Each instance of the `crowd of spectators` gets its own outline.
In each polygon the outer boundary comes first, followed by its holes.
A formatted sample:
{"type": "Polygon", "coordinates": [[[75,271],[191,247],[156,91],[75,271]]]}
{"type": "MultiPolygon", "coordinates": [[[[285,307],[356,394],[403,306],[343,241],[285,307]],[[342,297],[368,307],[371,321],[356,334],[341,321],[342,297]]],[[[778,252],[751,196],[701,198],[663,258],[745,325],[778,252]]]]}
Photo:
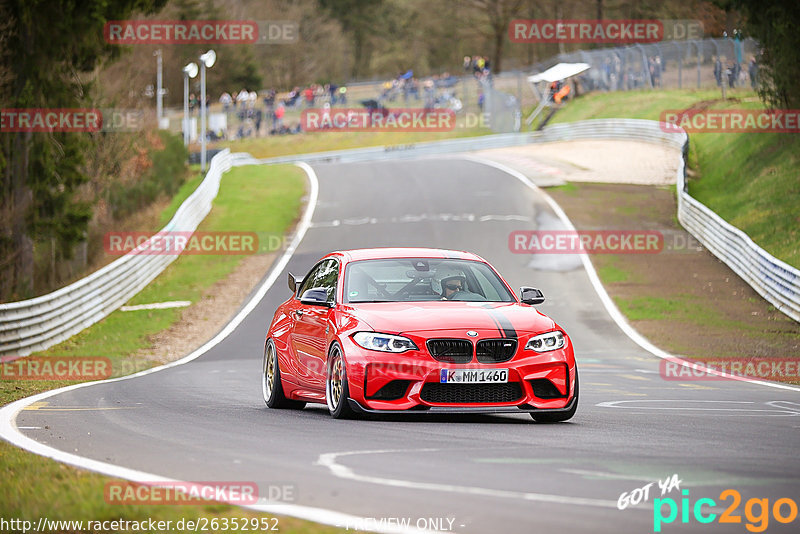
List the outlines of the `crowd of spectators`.
{"type": "Polygon", "coordinates": [[[755,57],[751,55],[746,74],[739,61],[727,61],[725,57],[714,56],[713,61],[713,71],[716,84],[719,88],[725,83],[731,88],[745,85],[748,79],[749,79],[752,90],[756,90],[758,86],[758,73],[759,67],[755,57]]]}
{"type": "Polygon", "coordinates": [[[375,100],[377,107],[384,107],[387,102],[397,102],[402,96],[402,101],[406,106],[410,101],[421,102],[425,109],[431,109],[445,107],[458,111],[461,107],[461,102],[456,96],[454,87],[461,80],[448,72],[433,75],[420,80],[414,76],[413,69],[399,73],[395,78],[386,81],[382,84],[380,93],[375,100]]]}
{"type": "Polygon", "coordinates": [[[472,56],[464,56],[463,63],[463,67],[466,74],[472,73],[477,79],[490,79],[491,75],[491,63],[489,58],[478,55],[472,56]]]}
{"type": "MultiPolygon", "coordinates": [[[[304,87],[296,86],[286,93],[277,93],[274,89],[258,92],[245,88],[231,93],[225,91],[220,95],[218,101],[227,117],[228,132],[208,132],[209,139],[256,137],[266,135],[278,135],[301,133],[300,123],[285,124],[284,120],[287,112],[319,107],[346,106],[348,101],[347,87],[333,83],[323,84],[314,83],[304,87]]],[[[459,111],[463,105],[456,96],[454,88],[460,81],[459,77],[447,72],[417,79],[411,69],[400,73],[396,77],[383,83],[378,98],[360,102],[368,107],[365,101],[377,109],[384,108],[386,103],[400,100],[407,105],[410,101],[420,102],[428,109],[447,107],[459,111]]],[[[471,74],[479,81],[491,81],[491,64],[489,59],[483,56],[464,56],[464,69],[466,74],[471,74]]],[[[193,92],[189,101],[190,113],[195,113],[199,106],[199,100],[193,92]]],[[[483,95],[479,88],[478,95],[479,105],[483,104],[483,95]]]]}
{"type": "MultiPolygon", "coordinates": [[[[221,94],[218,100],[227,118],[228,131],[208,131],[207,135],[210,140],[230,138],[258,137],[264,135],[280,135],[301,133],[300,121],[290,124],[285,124],[284,119],[287,110],[300,110],[321,104],[328,105],[347,105],[347,87],[334,84],[313,84],[304,88],[296,87],[284,94],[279,94],[273,89],[262,91],[259,102],[259,94],[246,88],[230,93],[226,91],[221,94]]],[[[193,92],[189,99],[190,114],[194,114],[199,108],[199,100],[193,92]]]]}

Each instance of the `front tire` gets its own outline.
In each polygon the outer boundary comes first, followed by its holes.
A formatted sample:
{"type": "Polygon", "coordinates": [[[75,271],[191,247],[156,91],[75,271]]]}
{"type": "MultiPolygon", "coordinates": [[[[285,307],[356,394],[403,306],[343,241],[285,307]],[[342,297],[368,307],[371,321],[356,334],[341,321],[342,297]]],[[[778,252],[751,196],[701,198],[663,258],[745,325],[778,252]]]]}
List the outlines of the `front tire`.
{"type": "Polygon", "coordinates": [[[264,357],[262,369],[262,392],[266,405],[271,408],[276,409],[286,408],[289,409],[302,409],[306,404],[305,402],[288,399],[285,395],[283,390],[277,354],[273,341],[270,338],[265,345],[264,357]]]}
{"type": "Polygon", "coordinates": [[[326,377],[326,401],[331,416],[335,419],[347,419],[355,417],[355,413],[349,405],[349,388],[346,370],[346,364],[344,360],[343,353],[338,343],[334,343],[330,351],[328,361],[326,377]]]}
{"type": "Polygon", "coordinates": [[[530,413],[531,417],[538,423],[551,423],[567,421],[575,415],[578,406],[579,386],[579,380],[576,368],[575,387],[574,397],[575,401],[572,407],[569,411],[552,413],[544,412],[539,413],[535,412],[530,413]]]}

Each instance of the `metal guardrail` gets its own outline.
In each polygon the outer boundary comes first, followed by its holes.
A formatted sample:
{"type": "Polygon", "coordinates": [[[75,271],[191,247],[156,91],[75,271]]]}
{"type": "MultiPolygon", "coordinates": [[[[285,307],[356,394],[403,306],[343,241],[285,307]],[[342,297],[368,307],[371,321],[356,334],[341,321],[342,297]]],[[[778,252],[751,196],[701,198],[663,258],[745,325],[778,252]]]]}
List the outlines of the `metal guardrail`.
{"type": "MultiPolygon", "coordinates": [[[[4,304],[0,304],[0,355],[27,355],[32,352],[45,349],[66,339],[104,318],[135,295],[176,259],[178,255],[153,255],[129,253],[82,279],[51,293],[32,299],[4,304]]],[[[211,160],[208,173],[196,190],[185,200],[162,231],[194,231],[210,210],[212,202],[218,192],[222,174],[235,165],[249,162],[246,155],[233,155],[226,149],[211,160]]]]}
{"type": "MultiPolygon", "coordinates": [[[[218,192],[222,174],[235,165],[270,164],[302,161],[310,163],[380,160],[436,155],[545,142],[592,138],[638,140],[668,145],[681,151],[677,173],[678,203],[678,219],[690,233],[779,310],[795,320],[800,321],[800,271],[775,258],[759,247],[742,231],[728,223],[707,207],[688,194],[685,179],[685,161],[688,145],[688,134],[663,131],[657,121],[627,119],[604,119],[552,125],[540,132],[504,134],[388,147],[376,147],[273,158],[258,160],[247,154],[231,154],[227,149],[213,157],[206,177],[191,196],[186,199],[162,231],[194,231],[209,211],[218,192]]],[[[68,338],[100,320],[129,300],[176,259],[177,255],[139,255],[130,253],[84,278],[53,293],[32,299],[0,305],[0,355],[13,354],[22,356],[44,349],[68,338]]]]}
{"type": "Polygon", "coordinates": [[[534,142],[537,137],[541,135],[538,131],[526,133],[513,133],[489,135],[477,137],[459,138],[439,141],[421,142],[402,145],[381,146],[333,151],[320,152],[268,158],[259,160],[265,164],[275,164],[301,162],[310,163],[319,163],[334,162],[338,163],[392,159],[414,158],[422,156],[428,156],[495,148],[500,148],[523,145],[534,142]]]}

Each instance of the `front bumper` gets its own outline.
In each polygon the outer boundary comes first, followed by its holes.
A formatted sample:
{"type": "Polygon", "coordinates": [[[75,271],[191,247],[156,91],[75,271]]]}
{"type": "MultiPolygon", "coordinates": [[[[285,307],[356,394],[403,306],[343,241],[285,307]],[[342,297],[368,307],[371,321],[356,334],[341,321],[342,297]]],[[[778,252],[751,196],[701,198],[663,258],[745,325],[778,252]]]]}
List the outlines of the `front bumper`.
{"type": "Polygon", "coordinates": [[[426,350],[412,351],[400,354],[382,353],[361,348],[349,338],[342,342],[346,358],[351,404],[354,410],[364,413],[527,413],[544,411],[553,413],[570,410],[576,400],[574,395],[576,368],[571,342],[561,349],[545,353],[519,350],[511,360],[499,363],[479,363],[451,364],[435,360],[426,350]],[[493,388],[488,385],[440,384],[440,374],[443,369],[466,369],[478,370],[497,369],[508,369],[508,384],[514,392],[496,400],[490,395],[493,388]],[[455,395],[449,394],[454,386],[469,390],[455,395]]]}

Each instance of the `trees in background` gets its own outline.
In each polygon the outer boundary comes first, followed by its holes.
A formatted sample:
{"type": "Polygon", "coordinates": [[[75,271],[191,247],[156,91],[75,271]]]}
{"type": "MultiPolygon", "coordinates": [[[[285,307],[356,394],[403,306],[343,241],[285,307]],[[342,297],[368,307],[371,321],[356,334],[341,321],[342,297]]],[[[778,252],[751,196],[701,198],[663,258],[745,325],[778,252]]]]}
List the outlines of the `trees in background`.
{"type": "Polygon", "coordinates": [[[765,103],[774,108],[800,109],[800,25],[800,3],[796,0],[725,0],[718,3],[724,7],[737,9],[745,18],[744,31],[761,43],[762,53],[758,59],[759,95],[765,103]]]}
{"type": "MultiPolygon", "coordinates": [[[[9,0],[3,4],[0,38],[2,45],[0,107],[5,108],[75,108],[90,107],[92,85],[88,80],[92,71],[105,60],[115,57],[121,50],[104,43],[103,28],[105,21],[129,17],[134,12],[153,12],[165,4],[167,0],[86,0],[79,2],[9,0]]],[[[72,254],[76,243],[84,239],[91,212],[89,202],[75,197],[77,190],[87,180],[83,168],[86,153],[92,150],[92,139],[88,134],[49,132],[0,132],[0,174],[2,181],[0,192],[0,215],[3,224],[0,239],[0,297],[25,296],[33,292],[34,242],[51,242],[54,251],[67,258],[72,254]]]]}

